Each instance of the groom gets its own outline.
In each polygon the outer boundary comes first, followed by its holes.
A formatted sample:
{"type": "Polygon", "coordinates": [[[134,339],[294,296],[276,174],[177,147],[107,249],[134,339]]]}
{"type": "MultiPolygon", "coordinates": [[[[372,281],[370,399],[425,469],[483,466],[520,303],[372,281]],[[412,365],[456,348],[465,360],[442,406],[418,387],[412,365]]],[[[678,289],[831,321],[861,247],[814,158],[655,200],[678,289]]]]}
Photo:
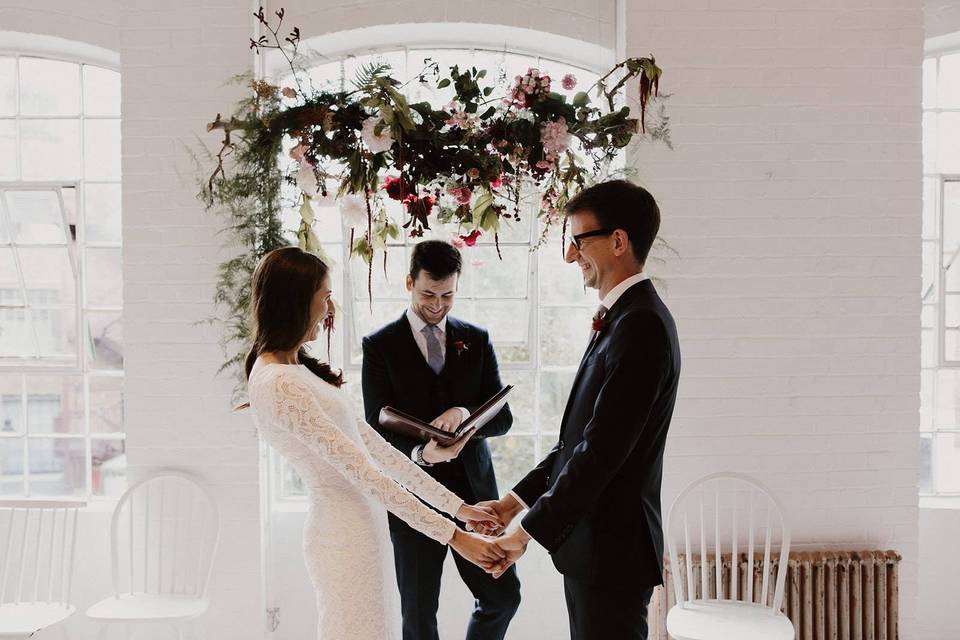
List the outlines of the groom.
{"type": "MultiPolygon", "coordinates": [[[[363,339],[362,389],[366,418],[385,438],[468,504],[497,497],[498,493],[487,437],[504,435],[513,423],[508,405],[461,446],[442,448],[433,443],[425,445],[379,427],[379,412],[386,404],[450,432],[456,429],[468,415],[503,387],[493,347],[485,330],[449,316],[455,298],[462,262],[459,251],[448,242],[424,241],[414,246],[406,286],[410,296],[410,308],[399,318],[363,339]]],[[[443,566],[448,548],[414,530],[392,514],[389,518],[402,611],[404,640],[438,640],[436,619],[443,566]]],[[[499,583],[482,569],[454,553],[457,570],[476,600],[466,634],[467,640],[501,640],[520,603],[520,583],[512,566],[499,583]]]]}
{"type": "Polygon", "coordinates": [[[572,640],[647,639],[646,611],[654,586],[662,583],[663,542],[660,495],[664,446],[676,398],[680,366],[680,352],[673,318],[642,269],[659,228],[660,214],[654,198],[644,189],[619,179],[594,185],[578,194],[565,206],[573,241],[566,248],[565,261],[579,264],[585,285],[598,290],[601,303],[592,322],[591,338],[575,378],[560,427],[560,438],[549,454],[501,500],[488,503],[506,523],[525,508],[529,508],[516,531],[498,540],[511,562],[521,555],[531,537],[550,552],[555,565],[563,576],[572,640]]]}

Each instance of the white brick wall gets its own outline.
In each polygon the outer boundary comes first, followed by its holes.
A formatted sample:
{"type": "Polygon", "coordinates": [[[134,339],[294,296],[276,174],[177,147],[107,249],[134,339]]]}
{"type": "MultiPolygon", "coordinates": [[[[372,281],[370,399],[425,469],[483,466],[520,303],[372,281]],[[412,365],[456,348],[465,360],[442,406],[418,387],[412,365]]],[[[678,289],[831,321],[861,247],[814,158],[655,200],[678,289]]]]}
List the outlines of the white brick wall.
{"type": "MultiPolygon", "coordinates": [[[[650,0],[627,5],[627,50],[632,56],[653,52],[666,71],[661,88],[672,97],[674,152],[645,146],[630,155],[665,212],[663,234],[681,254],[654,272],[668,280],[667,298],[679,322],[686,365],[666,469],[665,504],[689,480],[713,469],[753,472],[772,485],[789,507],[798,545],[834,544],[893,547],[905,554],[901,590],[904,638],[916,637],[917,507],[918,318],[920,193],[919,69],[924,26],[920,0],[812,0],[801,5],[780,0],[650,0]]],[[[212,483],[223,506],[225,540],[215,576],[209,638],[259,638],[257,447],[248,421],[229,412],[229,382],[213,377],[221,358],[215,329],[193,324],[213,312],[210,300],[220,252],[219,220],[201,213],[187,148],[194,145],[210,116],[229,107],[240,92],[222,83],[251,62],[245,43],[251,28],[250,3],[234,0],[92,3],[49,0],[5,4],[0,10],[0,29],[40,32],[91,42],[120,51],[123,65],[123,142],[128,451],[133,475],[163,464],[190,468],[212,483]]],[[[370,24],[440,20],[507,23],[613,45],[614,2],[495,2],[477,4],[403,1],[285,3],[290,20],[307,36],[370,24]]],[[[544,602],[528,591],[521,614],[563,625],[559,593],[544,602]]],[[[552,584],[546,576],[527,580],[527,585],[552,584]]],[[[532,557],[527,570],[547,564],[532,557]]]]}

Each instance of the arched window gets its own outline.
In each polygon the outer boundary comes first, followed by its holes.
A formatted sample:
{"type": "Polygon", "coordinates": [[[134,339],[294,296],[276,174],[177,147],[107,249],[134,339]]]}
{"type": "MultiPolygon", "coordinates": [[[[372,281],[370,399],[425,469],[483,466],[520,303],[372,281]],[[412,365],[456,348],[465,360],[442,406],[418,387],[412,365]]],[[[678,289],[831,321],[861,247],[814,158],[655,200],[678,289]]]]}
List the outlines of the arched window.
{"type": "MultiPolygon", "coordinates": [[[[558,227],[542,242],[543,228],[537,220],[536,201],[520,220],[499,233],[499,259],[493,236],[481,236],[475,247],[463,247],[464,269],[452,315],[487,327],[495,346],[504,382],[516,386],[510,402],[515,424],[507,435],[489,439],[500,487],[509,488],[555,445],[570,385],[589,336],[592,313],[597,303],[596,291],[584,290],[578,268],[564,263],[558,227]]],[[[444,74],[453,65],[489,70],[488,74],[504,91],[516,76],[535,66],[555,79],[552,89],[563,92],[559,80],[568,73],[577,77],[577,87],[569,92],[570,96],[593,85],[600,73],[612,66],[612,51],[562,38],[546,37],[550,55],[541,55],[522,48],[483,46],[483,27],[470,24],[463,38],[453,33],[460,25],[452,25],[445,34],[447,44],[436,45],[437,30],[424,25],[412,25],[434,42],[414,47],[419,35],[405,32],[405,46],[383,46],[357,53],[357,37],[337,34],[331,39],[353,53],[334,52],[308,68],[316,88],[349,86],[361,66],[378,60],[389,64],[396,79],[415,78],[428,61],[437,63],[444,74]]],[[[336,260],[333,278],[336,299],[345,307],[349,325],[339,327],[332,350],[332,361],[344,364],[347,390],[361,408],[360,377],[361,357],[360,338],[400,316],[410,303],[404,285],[412,242],[400,240],[388,244],[386,264],[377,259],[372,276],[373,302],[368,301],[366,263],[349,257],[349,230],[342,228],[339,214],[334,207],[318,210],[315,228],[326,252],[336,260]]],[[[279,496],[299,496],[304,492],[294,471],[278,460],[279,496]]],[[[442,105],[443,98],[415,81],[404,89],[414,101],[428,100],[442,105]]],[[[455,226],[432,223],[424,238],[448,240],[458,234],[455,226]]],[[[290,205],[286,213],[285,227],[294,231],[299,221],[297,209],[290,205]]],[[[389,211],[396,222],[404,221],[401,210],[389,211]]],[[[497,28],[501,38],[509,29],[497,28]]],[[[327,346],[316,345],[322,354],[327,346]]]]}
{"type": "Polygon", "coordinates": [[[923,231],[921,438],[921,495],[960,495],[960,33],[929,41],[923,67],[923,231]]]}
{"type": "Polygon", "coordinates": [[[21,41],[0,40],[0,495],[103,495],[121,492],[125,483],[122,386],[123,368],[120,197],[120,80],[115,56],[91,47],[33,35],[21,41]]]}

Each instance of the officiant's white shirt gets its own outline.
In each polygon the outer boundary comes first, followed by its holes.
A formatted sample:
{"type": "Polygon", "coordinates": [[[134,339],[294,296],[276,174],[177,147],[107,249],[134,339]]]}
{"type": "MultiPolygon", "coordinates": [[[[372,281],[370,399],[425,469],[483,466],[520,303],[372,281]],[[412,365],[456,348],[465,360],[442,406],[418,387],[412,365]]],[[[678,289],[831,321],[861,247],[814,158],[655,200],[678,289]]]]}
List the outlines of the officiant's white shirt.
{"type": "MultiPolygon", "coordinates": [[[[650,278],[642,271],[626,278],[609,291],[600,303],[609,311],[624,293],[631,287],[650,278]]],[[[525,510],[530,508],[512,489],[509,493],[525,510]]]]}

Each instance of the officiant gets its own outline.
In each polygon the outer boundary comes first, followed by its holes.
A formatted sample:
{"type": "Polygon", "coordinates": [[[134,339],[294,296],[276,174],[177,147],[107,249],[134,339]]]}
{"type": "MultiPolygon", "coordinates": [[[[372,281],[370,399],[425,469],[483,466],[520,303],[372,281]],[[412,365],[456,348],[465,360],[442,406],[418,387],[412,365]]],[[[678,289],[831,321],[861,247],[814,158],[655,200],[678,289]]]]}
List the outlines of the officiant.
{"type": "MultiPolygon", "coordinates": [[[[362,388],[366,420],[392,444],[424,468],[433,477],[470,504],[499,497],[491,456],[485,439],[506,434],[513,422],[508,404],[468,440],[444,449],[432,441],[426,444],[382,428],[379,423],[380,410],[387,405],[447,431],[453,431],[481,405],[503,387],[493,346],[486,330],[448,315],[454,304],[463,261],[457,248],[443,241],[422,241],[414,246],[405,286],[410,296],[410,305],[403,315],[363,339],[362,388]]],[[[389,522],[402,609],[404,640],[439,640],[436,618],[446,547],[423,535],[391,514],[389,522]]],[[[520,584],[514,568],[498,580],[454,553],[458,573],[475,598],[475,606],[466,630],[466,640],[501,640],[520,603],[520,584]]]]}

